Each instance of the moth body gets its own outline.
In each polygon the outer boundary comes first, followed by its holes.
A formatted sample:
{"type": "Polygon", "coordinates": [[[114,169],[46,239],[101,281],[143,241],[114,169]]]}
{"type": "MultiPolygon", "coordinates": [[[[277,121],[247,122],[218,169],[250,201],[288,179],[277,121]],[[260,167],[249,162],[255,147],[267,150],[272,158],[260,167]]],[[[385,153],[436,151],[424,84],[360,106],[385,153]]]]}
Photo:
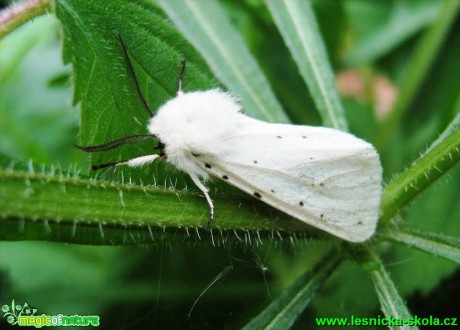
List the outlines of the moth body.
{"type": "Polygon", "coordinates": [[[360,242],[367,240],[374,234],[377,222],[382,191],[382,171],[378,154],[372,145],[348,133],[330,128],[267,123],[242,114],[240,105],[232,95],[217,89],[184,93],[180,90],[185,67],[184,60],[179,74],[176,97],[167,102],[154,114],[143,96],[126,48],[122,38],[118,36],[129,74],[150,121],[147,128],[150,134],[132,134],[104,144],[79,148],[87,152],[98,152],[111,150],[125,144],[147,139],[156,139],[160,142],[157,148],[160,152],[131,159],[91,166],[94,170],[114,166],[128,165],[133,167],[147,165],[160,157],[188,174],[205,196],[209,206],[208,229],[211,224],[214,214],[214,206],[204,182],[210,175],[219,178],[276,208],[306,223],[349,241],[360,242]]]}
{"type": "Polygon", "coordinates": [[[192,173],[207,179],[209,174],[193,159],[197,156],[206,155],[217,158],[229,152],[233,148],[225,141],[237,131],[241,121],[240,106],[231,95],[217,89],[213,90],[181,93],[160,107],[157,113],[149,122],[148,131],[156,136],[164,145],[164,151],[167,156],[167,161],[176,167],[188,173],[192,173]]]}
{"type": "Polygon", "coordinates": [[[188,173],[206,196],[213,212],[212,203],[201,180],[205,180],[211,175],[229,183],[274,207],[309,224],[347,240],[357,242],[366,240],[373,235],[378,218],[381,193],[381,168],[378,154],[372,145],[348,133],[330,128],[267,123],[243,115],[237,101],[229,94],[219,90],[213,90],[183,93],[163,105],[149,123],[148,130],[162,142],[167,161],[179,169],[188,173]]]}

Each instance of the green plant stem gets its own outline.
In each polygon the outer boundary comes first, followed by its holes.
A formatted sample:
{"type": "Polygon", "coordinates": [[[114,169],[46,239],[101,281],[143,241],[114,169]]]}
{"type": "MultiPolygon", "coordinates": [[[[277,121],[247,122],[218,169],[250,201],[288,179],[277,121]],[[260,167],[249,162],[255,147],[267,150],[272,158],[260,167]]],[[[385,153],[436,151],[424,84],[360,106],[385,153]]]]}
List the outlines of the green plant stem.
{"type": "Polygon", "coordinates": [[[380,225],[385,224],[422,191],[439,178],[443,174],[447,172],[450,168],[460,161],[460,129],[453,130],[442,142],[436,141],[437,145],[427,154],[425,154],[414,162],[410,168],[397,177],[387,185],[384,191],[382,201],[382,215],[380,221],[380,225]]]}
{"type": "Polygon", "coordinates": [[[11,5],[2,11],[0,13],[0,40],[17,28],[23,24],[36,17],[41,16],[51,11],[52,7],[51,0],[28,0],[26,1],[19,2],[11,5]]]}
{"type": "Polygon", "coordinates": [[[308,305],[312,299],[322,286],[327,279],[340,263],[341,259],[341,255],[337,251],[333,251],[305,273],[290,287],[284,291],[282,295],[274,301],[258,315],[247,324],[243,329],[247,330],[258,329],[289,329],[303,311],[308,305]]]}
{"type": "Polygon", "coordinates": [[[218,79],[237,95],[241,101],[246,113],[257,118],[272,122],[279,122],[288,123],[289,120],[272,90],[263,72],[240,35],[239,31],[232,25],[220,1],[172,0],[157,0],[158,5],[164,10],[175,25],[200,52],[212,69],[218,79]]]}
{"type": "Polygon", "coordinates": [[[460,128],[460,93],[458,99],[454,108],[456,110],[457,114],[447,127],[442,133],[425,151],[422,155],[421,157],[422,157],[429,153],[438,145],[443,141],[451,134],[460,128]]]}
{"type": "MultiPolygon", "coordinates": [[[[202,231],[208,219],[208,208],[205,200],[195,192],[101,181],[66,175],[9,169],[0,169],[0,234],[0,239],[10,240],[31,239],[42,239],[74,242],[74,227],[92,229],[90,244],[100,244],[106,228],[118,227],[121,235],[126,235],[127,228],[138,228],[141,232],[185,229],[184,233],[188,233],[187,227],[212,239],[211,233],[202,231]],[[36,219],[46,231],[32,232],[18,233],[18,228],[31,226],[36,226],[36,219]],[[62,225],[62,230],[67,230],[66,234],[61,232],[53,233],[49,224],[62,225]]],[[[275,235],[286,236],[283,232],[289,231],[291,239],[302,232],[310,231],[310,227],[271,208],[256,200],[233,196],[233,198],[214,197],[215,219],[211,230],[219,235],[224,231],[231,232],[238,231],[242,240],[258,239],[260,235],[269,237],[275,235]]],[[[111,244],[128,244],[118,237],[115,242],[104,241],[111,244]]]]}
{"type": "MultiPolygon", "coordinates": [[[[380,302],[381,308],[384,314],[387,318],[402,319],[406,320],[412,317],[403,300],[393,282],[384,268],[380,259],[373,251],[369,251],[368,256],[368,262],[372,263],[375,266],[368,270],[380,302]]],[[[417,327],[406,327],[409,329],[417,329],[417,327]]],[[[401,326],[402,330],[407,328],[401,326]]],[[[391,327],[394,329],[397,327],[391,327]]]]}
{"type": "Polygon", "coordinates": [[[410,247],[414,247],[420,250],[428,253],[432,255],[441,257],[460,264],[460,238],[447,236],[441,234],[425,232],[417,229],[402,228],[398,228],[398,230],[388,230],[382,231],[381,236],[388,240],[402,244],[410,247]]]}
{"type": "Polygon", "coordinates": [[[309,1],[299,0],[264,0],[295,61],[304,80],[310,89],[310,93],[315,103],[322,118],[323,125],[346,131],[348,130],[348,126],[340,99],[335,84],[333,72],[328,59],[326,50],[317,25],[315,16],[309,1]]]}
{"type": "Polygon", "coordinates": [[[377,142],[377,146],[384,147],[397,129],[401,119],[414,99],[430,69],[438,52],[441,48],[440,46],[444,40],[455,18],[460,7],[460,1],[456,0],[445,0],[437,17],[437,18],[417,45],[410,60],[409,65],[401,81],[397,100],[392,110],[381,126],[381,136],[377,142]]]}

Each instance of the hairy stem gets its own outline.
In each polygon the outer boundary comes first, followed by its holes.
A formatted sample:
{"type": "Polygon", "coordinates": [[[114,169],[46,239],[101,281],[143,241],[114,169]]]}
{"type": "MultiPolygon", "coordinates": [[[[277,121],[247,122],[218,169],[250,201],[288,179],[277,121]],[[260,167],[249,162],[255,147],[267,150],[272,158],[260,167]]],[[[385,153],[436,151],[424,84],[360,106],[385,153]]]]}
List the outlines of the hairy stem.
{"type": "Polygon", "coordinates": [[[437,141],[438,144],[432,148],[430,152],[423,155],[418,159],[404,172],[387,185],[384,191],[382,202],[382,216],[380,222],[381,225],[386,223],[421,192],[445,173],[460,160],[460,129],[456,128],[441,142],[437,141]]]}
{"type": "MultiPolygon", "coordinates": [[[[202,236],[209,236],[213,234],[203,230],[208,218],[208,209],[204,198],[193,192],[161,187],[109,182],[80,177],[76,175],[58,174],[47,171],[0,169],[0,239],[10,240],[41,239],[94,244],[131,244],[135,242],[125,242],[126,233],[138,232],[152,236],[150,232],[176,231],[180,228],[185,228],[184,233],[200,231],[202,236]],[[112,232],[112,238],[104,240],[106,229],[112,232]],[[76,235],[83,230],[87,232],[86,238],[76,235]]],[[[282,237],[284,232],[289,231],[291,236],[309,231],[310,227],[271,208],[258,201],[238,196],[227,198],[213,196],[216,209],[216,216],[211,231],[220,236],[223,232],[239,232],[240,238],[244,241],[249,230],[257,238],[261,235],[282,237]]],[[[136,243],[140,241],[152,241],[138,239],[136,243]]]]}
{"type": "Polygon", "coordinates": [[[11,5],[2,11],[0,13],[0,39],[4,38],[8,34],[18,27],[36,17],[44,15],[52,10],[52,5],[51,0],[26,0],[11,5]]]}

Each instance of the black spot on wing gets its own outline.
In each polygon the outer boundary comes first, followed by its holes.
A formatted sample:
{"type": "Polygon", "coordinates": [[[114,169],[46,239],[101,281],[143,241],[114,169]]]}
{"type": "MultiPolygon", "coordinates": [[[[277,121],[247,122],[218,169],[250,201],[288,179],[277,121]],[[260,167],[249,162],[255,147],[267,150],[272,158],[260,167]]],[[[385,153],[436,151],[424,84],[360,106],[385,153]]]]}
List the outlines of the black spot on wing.
{"type": "Polygon", "coordinates": [[[257,160],[254,160],[253,163],[256,164],[258,163],[257,160]]]}
{"type": "Polygon", "coordinates": [[[197,153],[192,152],[192,154],[194,157],[198,157],[201,156],[197,153]]]}
{"type": "Polygon", "coordinates": [[[283,137],[279,135],[275,136],[280,139],[283,137]]]}
{"type": "Polygon", "coordinates": [[[303,201],[300,201],[299,204],[299,206],[304,206],[304,205],[303,201]]]}
{"type": "Polygon", "coordinates": [[[206,163],[205,162],[205,167],[211,169],[212,167],[210,164],[206,163]]]}
{"type": "Polygon", "coordinates": [[[258,192],[254,192],[253,195],[258,198],[261,199],[262,197],[260,193],[258,192]]]}
{"type": "Polygon", "coordinates": [[[227,180],[230,178],[226,175],[224,175],[223,174],[222,179],[227,180]]]}

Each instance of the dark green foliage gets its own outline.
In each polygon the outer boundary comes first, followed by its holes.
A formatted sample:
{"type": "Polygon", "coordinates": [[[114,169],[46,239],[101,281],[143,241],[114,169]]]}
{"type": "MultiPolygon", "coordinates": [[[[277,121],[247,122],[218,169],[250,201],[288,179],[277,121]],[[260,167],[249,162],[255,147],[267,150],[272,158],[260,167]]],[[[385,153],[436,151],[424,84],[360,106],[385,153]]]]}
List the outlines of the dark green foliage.
{"type": "MultiPolygon", "coordinates": [[[[456,271],[460,252],[460,170],[457,165],[460,157],[460,59],[458,0],[324,1],[283,0],[249,1],[110,1],[56,0],[53,13],[11,32],[0,21],[0,67],[0,301],[0,305],[26,302],[45,314],[100,314],[103,328],[242,328],[283,327],[316,328],[315,317],[382,316],[408,316],[415,311],[421,318],[444,313],[419,300],[429,295],[434,299],[454,299],[457,288],[440,286],[441,281],[456,271]],[[216,207],[216,221],[211,235],[202,229],[207,217],[207,204],[185,175],[162,163],[139,169],[118,168],[101,173],[89,172],[85,155],[72,144],[94,145],[130,134],[145,133],[148,119],[129,76],[117,36],[123,37],[143,92],[153,111],[174,95],[181,60],[187,60],[183,89],[188,91],[219,86],[237,93],[248,115],[271,121],[304,124],[324,124],[348,130],[378,146],[384,170],[385,188],[378,233],[366,244],[347,244],[311,228],[222,183],[209,182],[216,207]],[[383,77],[399,95],[386,118],[377,113],[375,88],[383,77]],[[338,97],[333,78],[350,69],[363,87],[356,92],[338,97]]],[[[91,164],[115,161],[153,152],[157,142],[151,141],[91,155],[91,164]]]]}

